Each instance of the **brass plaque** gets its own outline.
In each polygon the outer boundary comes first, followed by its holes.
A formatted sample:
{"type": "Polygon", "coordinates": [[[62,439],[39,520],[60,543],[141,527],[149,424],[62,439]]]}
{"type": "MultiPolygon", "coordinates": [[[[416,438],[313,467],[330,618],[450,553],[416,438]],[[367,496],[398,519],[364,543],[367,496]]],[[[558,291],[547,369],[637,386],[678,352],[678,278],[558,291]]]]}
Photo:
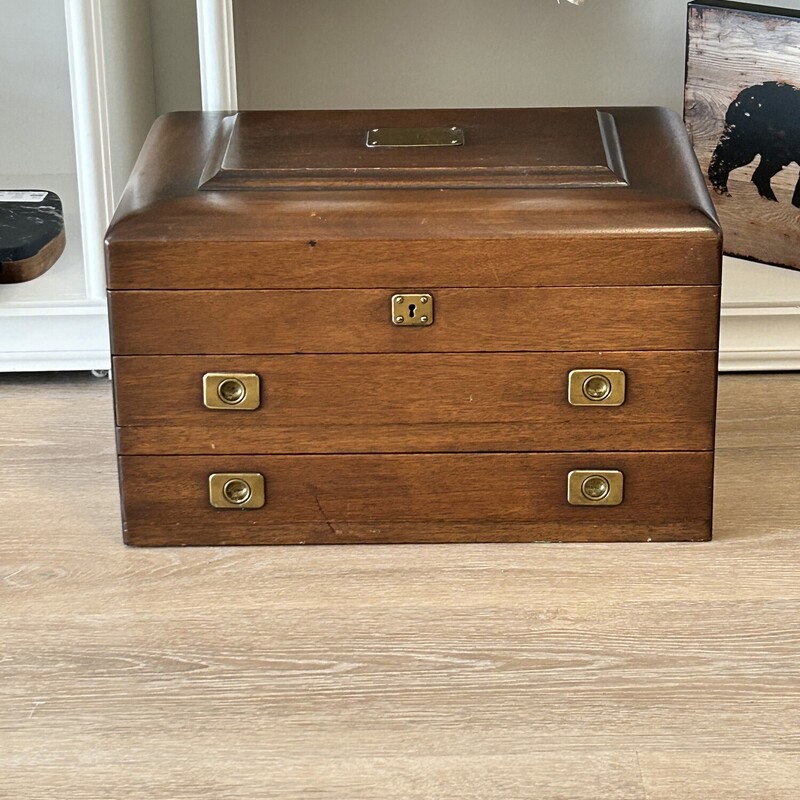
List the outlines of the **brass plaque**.
{"type": "Polygon", "coordinates": [[[434,305],[433,296],[427,293],[415,294],[394,294],[391,299],[391,312],[393,324],[397,326],[428,326],[434,323],[434,305]]]}
{"type": "Polygon", "coordinates": [[[212,506],[216,508],[229,509],[257,509],[265,506],[265,478],[259,473],[214,473],[209,476],[209,499],[212,506]]]}
{"type": "Polygon", "coordinates": [[[223,410],[256,410],[260,405],[260,380],[258,374],[246,373],[206,373],[203,377],[203,396],[204,404],[208,409],[223,410]]]}
{"type": "Polygon", "coordinates": [[[367,133],[366,145],[370,148],[393,147],[433,147],[462,146],[465,142],[463,129],[452,126],[450,127],[388,128],[372,128],[367,133]]]}
{"type": "Polygon", "coordinates": [[[574,406],[590,406],[594,405],[611,406],[620,406],[625,402],[626,380],[625,371],[613,369],[577,369],[571,371],[568,376],[568,402],[574,406]]]}
{"type": "Polygon", "coordinates": [[[623,473],[617,470],[601,470],[573,470],[568,473],[567,488],[567,500],[571,505],[592,506],[615,506],[622,503],[624,478],[623,473]]]}

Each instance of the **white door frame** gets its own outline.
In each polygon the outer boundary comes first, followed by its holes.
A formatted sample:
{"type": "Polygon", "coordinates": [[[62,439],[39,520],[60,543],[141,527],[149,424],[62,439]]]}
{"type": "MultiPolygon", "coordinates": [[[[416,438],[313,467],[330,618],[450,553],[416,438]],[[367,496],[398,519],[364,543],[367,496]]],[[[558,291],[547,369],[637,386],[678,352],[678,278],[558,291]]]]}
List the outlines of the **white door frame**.
{"type": "Polygon", "coordinates": [[[202,105],[204,111],[234,111],[238,109],[238,104],[233,13],[233,0],[197,0],[197,22],[199,46],[202,105]]]}
{"type": "Polygon", "coordinates": [[[114,194],[112,176],[104,45],[103,41],[101,0],[66,0],[67,34],[69,56],[70,78],[84,266],[87,282],[87,296],[90,300],[105,302],[104,237],[114,210],[114,194]]]}

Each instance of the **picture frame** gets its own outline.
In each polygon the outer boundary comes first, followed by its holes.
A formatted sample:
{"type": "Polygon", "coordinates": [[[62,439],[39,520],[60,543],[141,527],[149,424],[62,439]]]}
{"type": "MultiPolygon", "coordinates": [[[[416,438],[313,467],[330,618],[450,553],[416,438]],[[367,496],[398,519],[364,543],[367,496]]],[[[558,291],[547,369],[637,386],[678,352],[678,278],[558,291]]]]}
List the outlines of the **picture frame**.
{"type": "Polygon", "coordinates": [[[725,253],[742,259],[800,270],[800,78],[800,11],[717,0],[706,0],[688,5],[684,117],[693,145],[722,223],[725,253]]]}

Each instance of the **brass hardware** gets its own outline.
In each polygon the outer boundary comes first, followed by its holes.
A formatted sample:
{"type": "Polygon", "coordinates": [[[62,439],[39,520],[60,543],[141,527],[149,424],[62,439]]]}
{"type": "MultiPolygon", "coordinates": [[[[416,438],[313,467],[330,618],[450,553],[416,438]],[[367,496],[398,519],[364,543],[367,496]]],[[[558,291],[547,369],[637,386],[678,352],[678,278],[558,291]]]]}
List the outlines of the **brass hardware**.
{"type": "Polygon", "coordinates": [[[256,473],[214,473],[209,476],[209,499],[212,506],[216,508],[233,509],[256,509],[265,506],[265,481],[263,475],[256,473]]]}
{"type": "Polygon", "coordinates": [[[398,294],[391,297],[392,317],[393,323],[398,326],[427,326],[432,324],[434,318],[433,297],[429,294],[398,294]],[[425,314],[420,313],[424,309],[425,314]]]}
{"type": "Polygon", "coordinates": [[[208,409],[243,410],[256,410],[260,405],[260,380],[258,374],[246,373],[206,373],[203,377],[203,394],[204,404],[208,409]]]}
{"type": "Polygon", "coordinates": [[[591,505],[614,506],[619,505],[623,499],[623,488],[624,478],[623,473],[617,470],[573,470],[568,473],[567,488],[567,501],[572,505],[591,505]]]}
{"type": "Polygon", "coordinates": [[[626,376],[624,371],[603,369],[592,370],[588,369],[577,369],[570,372],[568,376],[568,400],[571,405],[578,406],[600,405],[609,406],[620,406],[625,402],[626,376]]]}
{"type": "Polygon", "coordinates": [[[463,129],[455,126],[448,127],[394,128],[372,128],[367,133],[366,146],[370,148],[391,147],[419,147],[442,146],[462,146],[465,140],[463,129]]]}

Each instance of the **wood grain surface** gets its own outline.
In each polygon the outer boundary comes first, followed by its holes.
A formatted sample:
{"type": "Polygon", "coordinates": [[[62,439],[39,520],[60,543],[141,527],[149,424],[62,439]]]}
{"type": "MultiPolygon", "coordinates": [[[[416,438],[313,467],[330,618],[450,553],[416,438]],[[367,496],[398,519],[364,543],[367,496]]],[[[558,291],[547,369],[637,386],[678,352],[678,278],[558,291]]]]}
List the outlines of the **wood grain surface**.
{"type": "Polygon", "coordinates": [[[643,350],[716,349],[718,335],[719,287],[663,287],[438,289],[429,285],[388,289],[280,291],[117,291],[108,293],[112,320],[112,351],[117,355],[315,353],[367,353],[414,352],[643,350]],[[430,327],[399,327],[391,324],[391,296],[398,291],[424,291],[433,293],[435,321],[430,327]]]}
{"type": "Polygon", "coordinates": [[[115,357],[116,413],[122,454],[276,453],[615,450],[712,450],[715,403],[716,353],[712,351],[623,353],[319,355],[231,357],[156,356],[115,357]],[[208,372],[258,373],[263,399],[257,410],[210,410],[203,405],[202,376],[208,372]],[[625,370],[627,398],[622,406],[571,406],[567,399],[568,371],[581,368],[625,370]]]}
{"type": "Polygon", "coordinates": [[[110,385],[87,376],[0,376],[3,424],[0,428],[0,796],[12,800],[306,800],[310,797],[379,800],[710,800],[797,800],[800,790],[800,504],[796,488],[800,443],[800,376],[788,375],[727,375],[721,378],[714,541],[700,544],[500,545],[132,550],[121,545],[110,385]]]}
{"type": "MultiPolygon", "coordinates": [[[[155,121],[108,233],[109,287],[149,287],[156,271],[163,269],[173,288],[186,288],[185,280],[201,280],[211,264],[210,280],[225,280],[224,289],[246,284],[253,262],[240,270],[236,247],[224,254],[224,244],[281,243],[287,247],[274,249],[275,264],[260,264],[256,274],[267,275],[299,269],[298,281],[314,262],[313,243],[320,247],[319,262],[337,258],[334,243],[339,244],[337,272],[346,275],[372,273],[372,258],[355,263],[355,249],[348,254],[348,240],[356,242],[396,267],[428,244],[439,253],[452,242],[451,259],[471,261],[463,273],[488,274],[469,253],[470,245],[489,239],[498,248],[495,268],[510,255],[511,273],[528,263],[545,266],[551,256],[557,263],[545,273],[564,272],[570,282],[574,275],[598,271],[581,257],[575,262],[561,258],[558,252],[571,239],[678,239],[677,250],[684,251],[668,274],[683,263],[700,262],[686,255],[693,246],[718,246],[719,230],[682,122],[671,110],[654,108],[602,108],[613,120],[616,135],[607,136],[612,162],[618,161],[613,139],[618,141],[629,186],[549,188],[540,191],[513,189],[467,189],[359,190],[357,185],[319,190],[211,191],[199,188],[214,167],[225,144],[228,114],[187,112],[166,115],[155,121]],[[195,266],[191,259],[158,258],[145,270],[148,283],[139,283],[141,265],[126,261],[140,244],[167,254],[189,243],[221,242],[222,263],[216,265],[210,252],[195,266]],[[526,257],[516,244],[501,256],[499,240],[533,241],[526,257]],[[398,249],[397,259],[380,254],[393,244],[398,249]],[[127,243],[126,257],[115,248],[127,243]],[[546,253],[533,253],[543,243],[546,253]]],[[[536,160],[595,161],[591,153],[568,147],[569,135],[548,141],[546,128],[536,160]]],[[[309,125],[303,130],[304,156],[319,164],[336,158],[335,149],[309,125]]],[[[626,278],[649,283],[666,267],[662,258],[656,257],[654,272],[635,247],[630,247],[636,266],[626,278]]],[[[531,156],[525,147],[512,158],[521,165],[531,156]]],[[[414,114],[423,126],[429,110],[400,112],[414,114]]],[[[551,115],[552,120],[574,111],[534,112],[551,115]]],[[[495,130],[493,149],[497,149],[503,130],[495,130]]],[[[705,269],[719,269],[716,257],[705,269]]],[[[460,157],[469,162],[469,144],[460,157]]],[[[264,158],[264,153],[250,153],[252,159],[264,158]]],[[[417,183],[421,186],[430,181],[429,174],[417,183]]],[[[525,109],[505,113],[527,115],[525,109]]],[[[270,248],[253,247],[265,255],[270,248]]]]}
{"type": "MultiPolygon", "coordinates": [[[[694,216],[687,213],[683,223],[649,235],[599,235],[579,230],[577,224],[567,233],[541,235],[534,241],[522,237],[496,238],[500,232],[486,229],[483,239],[449,237],[409,240],[408,233],[433,224],[420,225],[409,208],[397,221],[396,239],[331,239],[321,231],[308,231],[306,237],[288,241],[114,241],[108,246],[109,289],[235,289],[370,288],[379,284],[399,287],[427,284],[454,287],[520,286],[711,285],[720,283],[720,241],[711,231],[690,231],[694,216]]],[[[574,220],[575,212],[565,205],[562,212],[574,220]]],[[[441,237],[445,232],[441,223],[435,233],[441,237]]],[[[350,235],[357,237],[360,229],[355,226],[350,235]]]]}
{"type": "Polygon", "coordinates": [[[289,189],[380,188],[466,188],[492,189],[507,185],[523,188],[626,186],[623,164],[610,162],[609,153],[618,153],[619,145],[614,118],[593,108],[474,108],[466,109],[273,110],[241,111],[226,120],[220,139],[204,169],[201,190],[289,189]],[[442,129],[449,145],[457,128],[462,143],[455,146],[367,146],[368,132],[376,129],[442,129]]]}
{"type": "Polygon", "coordinates": [[[710,535],[713,453],[537,453],[278,456],[121,456],[120,461],[126,542],[137,545],[300,544],[545,541],[639,541],[708,539],[710,535]],[[567,476],[572,469],[612,469],[624,473],[624,501],[619,506],[570,506],[566,498],[567,476]],[[211,473],[261,473],[267,484],[267,502],[261,509],[215,509],[209,503],[208,480],[211,473]]]}

